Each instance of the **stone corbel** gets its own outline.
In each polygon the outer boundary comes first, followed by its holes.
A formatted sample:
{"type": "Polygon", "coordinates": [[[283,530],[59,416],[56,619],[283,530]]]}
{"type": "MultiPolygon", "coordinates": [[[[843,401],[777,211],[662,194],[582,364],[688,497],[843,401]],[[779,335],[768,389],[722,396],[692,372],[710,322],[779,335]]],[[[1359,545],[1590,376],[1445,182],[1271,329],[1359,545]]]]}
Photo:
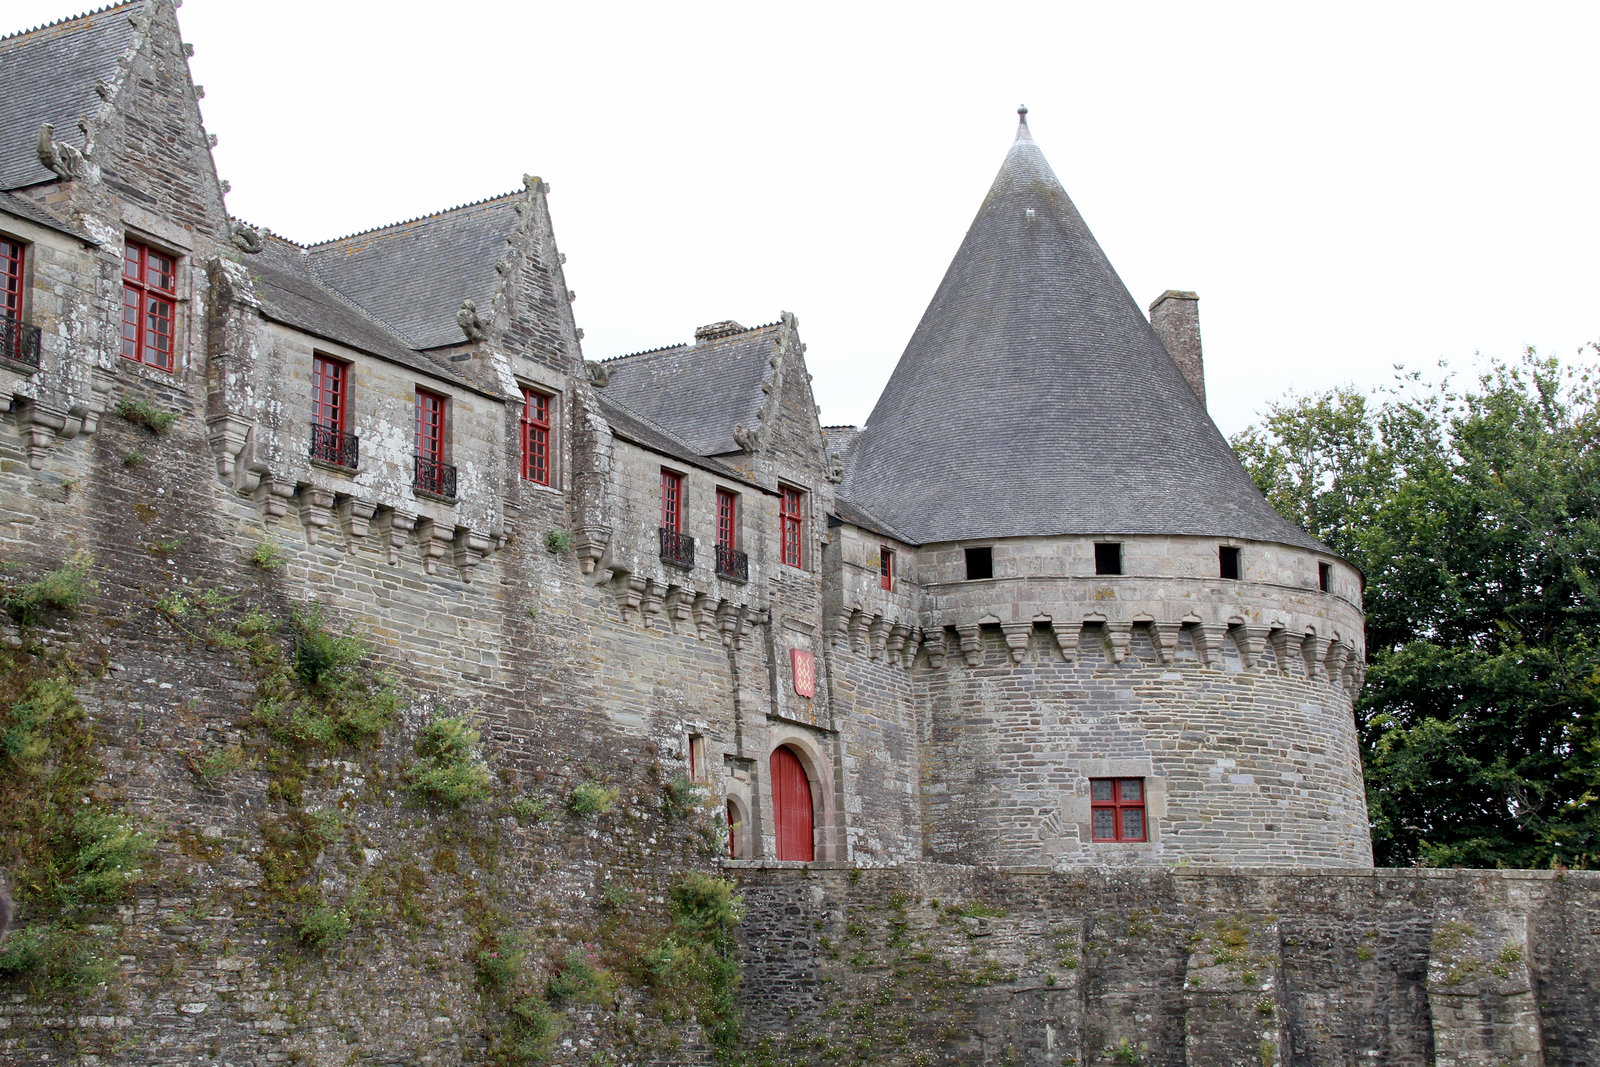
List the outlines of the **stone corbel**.
{"type": "Polygon", "coordinates": [[[901,662],[904,669],[909,670],[913,667],[918,652],[923,642],[923,631],[918,628],[912,627],[908,630],[901,656],[901,662]]]}
{"type": "Polygon", "coordinates": [[[891,626],[890,622],[881,615],[874,615],[868,628],[867,635],[867,649],[869,658],[874,660],[882,658],[888,633],[891,626]]]}
{"type": "Polygon", "coordinates": [[[859,608],[853,608],[850,615],[849,624],[850,643],[853,650],[857,652],[866,651],[868,629],[873,619],[859,608]]]}
{"type": "Polygon", "coordinates": [[[829,640],[832,647],[837,647],[849,637],[849,626],[851,618],[851,611],[842,607],[834,613],[829,630],[829,640]]]}
{"type": "Polygon", "coordinates": [[[416,526],[416,540],[418,544],[425,573],[431,576],[436,575],[439,561],[453,544],[457,527],[453,525],[424,517],[418,520],[416,526]]]}
{"type": "Polygon", "coordinates": [[[1318,680],[1325,678],[1324,659],[1330,640],[1308,631],[1304,636],[1301,643],[1301,653],[1307,678],[1318,680]]]}
{"type": "Polygon", "coordinates": [[[1270,629],[1265,626],[1237,625],[1231,627],[1235,642],[1240,651],[1245,670],[1258,671],[1264,667],[1263,661],[1270,629]]]}
{"type": "Polygon", "coordinates": [[[236,462],[250,438],[253,421],[232,412],[208,417],[206,423],[208,430],[208,440],[216,456],[218,475],[231,480],[234,476],[236,462]]]}
{"type": "Polygon", "coordinates": [[[1083,622],[1052,622],[1051,627],[1062,661],[1070,665],[1076,661],[1083,622]]]}
{"type": "Polygon", "coordinates": [[[53,448],[56,439],[66,427],[67,414],[63,411],[46,406],[33,399],[20,399],[17,408],[18,422],[26,437],[26,450],[30,469],[37,470],[42,469],[53,448]]]}
{"type": "Polygon", "coordinates": [[[690,620],[694,599],[694,591],[678,585],[670,585],[667,591],[666,610],[673,632],[679,631],[682,624],[690,620]]]}
{"type": "Polygon", "coordinates": [[[716,615],[717,626],[723,645],[729,647],[733,646],[736,633],[739,626],[739,607],[728,600],[721,600],[717,606],[716,615]]]}
{"type": "Polygon", "coordinates": [[[956,627],[960,644],[961,653],[968,667],[976,667],[982,664],[981,627],[974,624],[956,627]]]}
{"type": "Polygon", "coordinates": [[[314,546],[317,544],[319,533],[328,526],[334,502],[332,493],[310,485],[300,485],[296,495],[299,505],[300,519],[305,528],[307,544],[314,546]]]}
{"type": "Polygon", "coordinates": [[[574,540],[574,553],[579,562],[581,574],[592,574],[608,547],[612,532],[609,526],[590,525],[579,527],[574,540]]]}
{"type": "Polygon", "coordinates": [[[393,509],[387,509],[379,515],[376,526],[379,542],[384,546],[388,564],[392,566],[399,564],[402,550],[416,528],[417,517],[413,514],[399,512],[393,509]]]}
{"type": "Polygon", "coordinates": [[[1194,626],[1192,630],[1198,655],[1202,663],[1211,669],[1222,670],[1224,661],[1222,644],[1227,632],[1226,624],[1202,623],[1194,626]]]}
{"type": "Polygon", "coordinates": [[[700,640],[710,640],[717,631],[717,621],[716,617],[717,601],[705,593],[699,593],[694,596],[693,613],[697,635],[700,640]]]}
{"type": "Polygon", "coordinates": [[[648,628],[655,628],[655,622],[662,610],[664,599],[667,592],[667,585],[652,579],[646,580],[640,603],[644,625],[648,628]]]}
{"type": "Polygon", "coordinates": [[[1033,624],[1030,620],[1019,622],[1002,622],[1001,627],[1013,665],[1020,665],[1026,657],[1033,630],[1033,624]]]}
{"type": "Polygon", "coordinates": [[[733,648],[742,649],[744,640],[751,632],[754,625],[766,623],[767,619],[765,613],[747,604],[740,607],[737,618],[737,624],[733,637],[733,648]]]}
{"type": "Polygon", "coordinates": [[[906,643],[907,638],[912,632],[910,628],[900,623],[893,623],[889,629],[884,648],[889,659],[898,659],[906,643]]]}
{"type": "Polygon", "coordinates": [[[1103,625],[1104,635],[1112,662],[1119,664],[1126,661],[1131,645],[1131,623],[1106,621],[1103,625]]]}
{"type": "Polygon", "coordinates": [[[943,668],[946,654],[946,636],[943,627],[926,632],[923,646],[927,652],[930,669],[939,670],[943,668]]]}
{"type": "Polygon", "coordinates": [[[1152,643],[1160,663],[1169,666],[1175,662],[1177,646],[1181,635],[1182,623],[1151,623],[1148,628],[1152,643]]]}
{"type": "MultiPolygon", "coordinates": [[[[261,507],[266,521],[273,524],[287,514],[289,504],[295,493],[295,486],[289,483],[279,482],[272,479],[269,474],[252,471],[258,475],[259,482],[255,492],[256,500],[261,507]]],[[[262,471],[267,470],[262,464],[262,471]]]]}
{"type": "Polygon", "coordinates": [[[619,574],[616,581],[619,609],[622,621],[628,622],[641,605],[647,586],[646,579],[630,574],[619,574]]]}
{"type": "Polygon", "coordinates": [[[1333,639],[1324,658],[1324,668],[1326,676],[1330,682],[1337,684],[1344,684],[1344,678],[1349,661],[1352,655],[1352,649],[1341,641],[1333,639]]]}
{"type": "Polygon", "coordinates": [[[1291,642],[1291,635],[1280,624],[1272,627],[1268,634],[1268,640],[1273,650],[1279,673],[1286,674],[1290,673],[1290,665],[1293,657],[1298,651],[1298,638],[1291,642]]]}
{"type": "Polygon", "coordinates": [[[352,550],[357,542],[366,538],[377,509],[374,504],[349,497],[340,500],[337,506],[338,521],[347,538],[347,547],[352,550]]]}
{"type": "Polygon", "coordinates": [[[462,582],[470,584],[475,568],[483,562],[491,552],[491,543],[487,537],[466,527],[457,527],[454,540],[455,560],[462,582]]]}

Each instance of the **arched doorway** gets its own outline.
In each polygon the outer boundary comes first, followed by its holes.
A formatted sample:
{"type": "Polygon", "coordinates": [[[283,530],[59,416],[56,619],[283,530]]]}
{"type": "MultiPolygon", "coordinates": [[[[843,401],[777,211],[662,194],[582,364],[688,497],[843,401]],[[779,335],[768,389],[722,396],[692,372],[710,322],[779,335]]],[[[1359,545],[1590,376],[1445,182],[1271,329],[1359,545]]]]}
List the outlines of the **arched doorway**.
{"type": "Polygon", "coordinates": [[[803,766],[793,750],[785,746],[774,749],[770,762],[777,859],[811,861],[815,858],[814,835],[814,811],[811,785],[803,766]]]}

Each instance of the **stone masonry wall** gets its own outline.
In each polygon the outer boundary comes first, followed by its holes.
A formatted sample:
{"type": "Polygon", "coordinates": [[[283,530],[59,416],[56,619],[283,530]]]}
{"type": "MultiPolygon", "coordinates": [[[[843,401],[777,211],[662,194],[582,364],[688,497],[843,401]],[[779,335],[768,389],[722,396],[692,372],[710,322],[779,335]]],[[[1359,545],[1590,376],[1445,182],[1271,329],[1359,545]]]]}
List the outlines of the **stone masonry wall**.
{"type": "Polygon", "coordinates": [[[1345,1067],[1350,1064],[1588,1067],[1600,1061],[1600,876],[1590,873],[1467,871],[1169,871],[1089,869],[1060,873],[923,864],[887,870],[779,869],[751,864],[740,872],[750,913],[741,930],[746,962],[742,992],[751,1046],[771,1064],[853,1063],[999,1065],[1022,1067],[1134,1064],[1168,1067],[1345,1067]]]}

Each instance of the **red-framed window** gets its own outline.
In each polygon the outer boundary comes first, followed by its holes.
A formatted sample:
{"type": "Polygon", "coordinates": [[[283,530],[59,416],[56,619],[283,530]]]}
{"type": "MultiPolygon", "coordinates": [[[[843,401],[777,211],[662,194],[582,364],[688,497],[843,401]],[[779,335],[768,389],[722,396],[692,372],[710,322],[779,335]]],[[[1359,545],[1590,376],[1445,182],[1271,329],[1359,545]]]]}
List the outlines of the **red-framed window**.
{"type": "Polygon", "coordinates": [[[551,396],[524,386],[521,390],[523,401],[521,416],[522,478],[540,485],[550,485],[551,459],[550,453],[551,437],[551,396]]]}
{"type": "Polygon", "coordinates": [[[349,363],[320,355],[314,355],[312,373],[312,420],[316,425],[343,433],[347,429],[348,415],[349,363]]]}
{"type": "Polygon", "coordinates": [[[23,317],[23,286],[26,245],[0,236],[0,316],[20,321],[23,317]]]}
{"type": "Polygon", "coordinates": [[[893,586],[894,564],[894,554],[892,550],[886,547],[880,547],[880,588],[885,591],[891,591],[893,586]]]}
{"type": "Polygon", "coordinates": [[[443,464],[447,425],[447,398],[418,388],[416,406],[415,449],[417,458],[433,464],[443,464]]]}
{"type": "Polygon", "coordinates": [[[663,469],[661,473],[661,528],[672,533],[680,533],[682,529],[682,474],[663,469]]]}
{"type": "Polygon", "coordinates": [[[800,490],[788,487],[781,487],[780,509],[781,557],[784,564],[798,568],[803,565],[802,542],[804,493],[800,490]]]}
{"type": "Polygon", "coordinates": [[[720,487],[716,490],[717,546],[732,551],[736,546],[738,494],[720,487]]]}
{"type": "Polygon", "coordinates": [[[122,355],[135,361],[170,371],[174,365],[176,286],[176,259],[130,240],[125,244],[122,355]]]}
{"type": "Polygon", "coordinates": [[[1092,840],[1096,841],[1141,842],[1148,840],[1144,780],[1140,778],[1095,778],[1090,780],[1091,796],[1092,840]]]}

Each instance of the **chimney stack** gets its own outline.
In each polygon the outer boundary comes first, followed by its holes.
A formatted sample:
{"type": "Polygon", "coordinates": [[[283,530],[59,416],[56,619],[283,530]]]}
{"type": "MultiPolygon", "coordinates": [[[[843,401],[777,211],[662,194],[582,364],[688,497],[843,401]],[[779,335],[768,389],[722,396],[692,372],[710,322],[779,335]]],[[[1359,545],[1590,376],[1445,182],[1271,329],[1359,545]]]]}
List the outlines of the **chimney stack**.
{"type": "Polygon", "coordinates": [[[1198,314],[1198,296],[1195,292],[1168,290],[1159,296],[1149,307],[1150,322],[1157,336],[1177,364],[1204,408],[1206,404],[1203,361],[1198,314]]]}

